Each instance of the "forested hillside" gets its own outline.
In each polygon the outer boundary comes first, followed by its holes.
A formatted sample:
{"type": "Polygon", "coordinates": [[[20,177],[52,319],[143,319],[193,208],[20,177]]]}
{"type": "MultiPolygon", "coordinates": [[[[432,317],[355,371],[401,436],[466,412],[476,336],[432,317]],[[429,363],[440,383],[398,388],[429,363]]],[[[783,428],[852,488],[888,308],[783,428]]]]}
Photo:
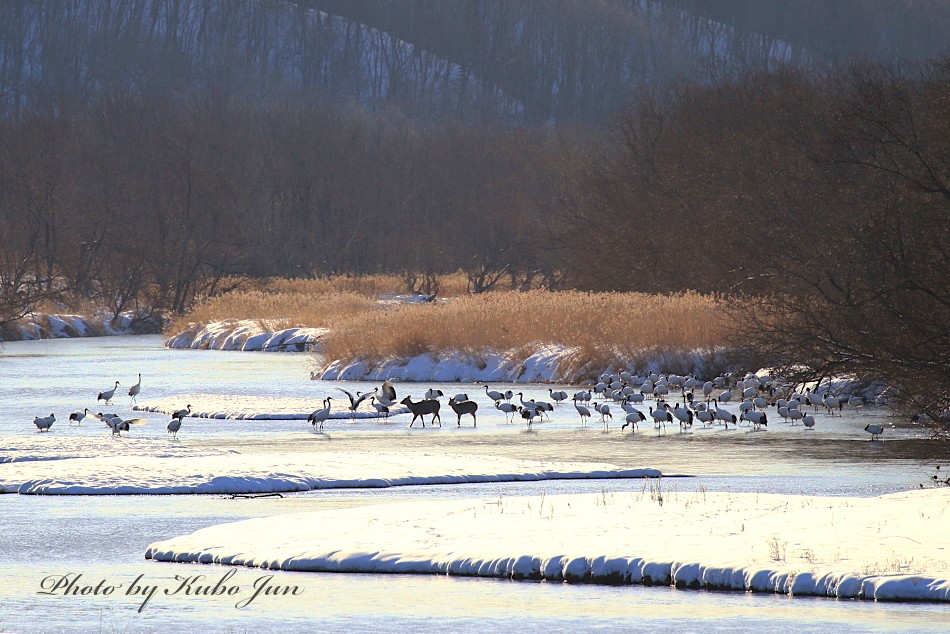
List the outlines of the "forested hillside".
{"type": "Polygon", "coordinates": [[[667,81],[684,74],[722,73],[733,67],[784,62],[820,67],[846,62],[853,58],[927,60],[941,55],[950,40],[950,5],[909,0],[764,0],[760,1],[618,0],[286,0],[82,0],[6,0],[0,8],[0,109],[14,115],[42,107],[85,107],[106,96],[121,94],[188,94],[210,90],[261,100],[286,100],[325,104],[350,102],[371,109],[397,108],[413,118],[502,119],[511,122],[603,122],[617,113],[642,85],[667,81]]]}
{"type": "Polygon", "coordinates": [[[950,3],[927,0],[660,0],[664,5],[680,8],[690,21],[709,20],[732,26],[745,39],[759,38],[764,42],[786,42],[794,49],[807,50],[813,55],[831,63],[843,63],[855,58],[865,58],[878,61],[898,58],[917,61],[933,59],[946,51],[950,38],[947,27],[950,22],[950,3]]]}

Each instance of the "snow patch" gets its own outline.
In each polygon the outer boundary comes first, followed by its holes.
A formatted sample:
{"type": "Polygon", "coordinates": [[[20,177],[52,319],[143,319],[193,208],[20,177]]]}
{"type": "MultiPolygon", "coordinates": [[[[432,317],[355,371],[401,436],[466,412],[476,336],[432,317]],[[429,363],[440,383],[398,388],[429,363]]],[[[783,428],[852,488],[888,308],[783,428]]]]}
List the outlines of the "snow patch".
{"type": "Polygon", "coordinates": [[[226,320],[211,323],[201,326],[196,325],[170,337],[165,343],[167,348],[245,351],[278,351],[299,352],[313,350],[328,332],[326,328],[315,328],[299,327],[279,329],[267,321],[247,320],[226,320]]]}
{"type": "MultiPolygon", "coordinates": [[[[420,303],[428,303],[436,301],[432,296],[421,294],[416,294],[412,295],[381,295],[377,296],[377,302],[382,306],[387,306],[403,304],[420,303]]],[[[438,300],[442,302],[447,300],[438,300]]]]}

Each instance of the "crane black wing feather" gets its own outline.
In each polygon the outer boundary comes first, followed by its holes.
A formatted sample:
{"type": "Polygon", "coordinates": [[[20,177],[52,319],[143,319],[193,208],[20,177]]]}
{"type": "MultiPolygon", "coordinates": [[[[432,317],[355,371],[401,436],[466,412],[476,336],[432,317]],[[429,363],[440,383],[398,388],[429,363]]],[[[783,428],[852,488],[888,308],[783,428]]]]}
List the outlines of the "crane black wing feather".
{"type": "Polygon", "coordinates": [[[354,409],[356,408],[364,401],[375,395],[377,393],[374,391],[372,392],[368,392],[364,394],[360,395],[353,405],[354,409]]]}
{"type": "Polygon", "coordinates": [[[350,401],[351,406],[354,406],[356,401],[355,397],[348,391],[342,388],[335,388],[341,391],[347,395],[350,401]]]}

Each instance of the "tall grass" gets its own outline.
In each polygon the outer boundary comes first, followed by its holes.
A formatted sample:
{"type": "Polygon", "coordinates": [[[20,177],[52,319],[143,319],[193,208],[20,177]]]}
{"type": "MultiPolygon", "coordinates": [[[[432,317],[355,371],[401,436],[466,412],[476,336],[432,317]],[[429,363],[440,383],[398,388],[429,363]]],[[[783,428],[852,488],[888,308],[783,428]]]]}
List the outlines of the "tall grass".
{"type": "MultiPolygon", "coordinates": [[[[228,320],[252,320],[260,322],[265,329],[274,330],[296,326],[329,327],[338,319],[374,310],[378,307],[376,300],[379,296],[406,294],[408,290],[403,279],[396,275],[368,275],[364,276],[337,276],[313,279],[291,279],[277,278],[255,279],[229,279],[224,281],[223,286],[238,286],[237,290],[230,291],[200,301],[187,313],[172,320],[165,330],[171,334],[197,329],[209,323],[228,320]]],[[[440,296],[447,297],[466,293],[466,278],[461,273],[440,277],[440,296]]]]}
{"type": "Polygon", "coordinates": [[[375,300],[378,295],[399,292],[401,281],[395,275],[319,280],[270,280],[208,299],[170,325],[168,331],[174,333],[197,329],[204,324],[231,319],[257,320],[266,331],[296,326],[329,327],[322,354],[330,360],[362,358],[370,361],[455,350],[475,355],[493,351],[523,351],[529,356],[539,344],[560,344],[578,349],[570,365],[576,369],[588,364],[607,366],[620,359],[636,362],[664,352],[682,352],[728,345],[729,319],[719,298],[689,292],[670,296],[633,293],[586,293],[575,291],[498,292],[454,297],[444,303],[381,305],[375,300]]]}
{"type": "Polygon", "coordinates": [[[608,364],[619,356],[635,360],[652,351],[708,349],[726,344],[727,318],[718,298],[701,294],[652,295],[633,293],[531,292],[501,292],[462,297],[444,303],[404,305],[389,310],[354,313],[340,318],[324,343],[323,354],[329,359],[362,357],[370,360],[455,350],[477,354],[484,351],[518,349],[541,343],[556,343],[579,348],[578,363],[603,361],[608,364]]]}
{"type": "Polygon", "coordinates": [[[285,292],[264,292],[257,290],[237,290],[213,297],[198,304],[189,312],[173,320],[167,327],[166,332],[177,333],[197,328],[212,322],[231,320],[251,320],[259,322],[264,330],[278,330],[296,326],[329,327],[341,318],[357,316],[377,309],[377,301],[369,296],[350,292],[325,292],[319,293],[285,292]]]}

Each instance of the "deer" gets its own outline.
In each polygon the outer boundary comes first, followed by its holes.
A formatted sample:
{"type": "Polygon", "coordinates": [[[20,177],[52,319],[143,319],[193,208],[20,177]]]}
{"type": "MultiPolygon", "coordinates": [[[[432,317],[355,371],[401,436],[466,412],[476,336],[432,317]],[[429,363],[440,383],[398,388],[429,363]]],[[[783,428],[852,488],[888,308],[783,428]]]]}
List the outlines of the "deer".
{"type": "Polygon", "coordinates": [[[405,398],[400,403],[406,405],[414,415],[410,425],[412,427],[416,418],[421,418],[423,427],[425,427],[424,414],[433,414],[430,423],[434,424],[437,417],[441,428],[441,418],[439,414],[440,406],[440,402],[434,399],[430,399],[413,402],[410,395],[405,398]]]}
{"type": "Polygon", "coordinates": [[[461,423],[461,416],[465,414],[470,414],[473,418],[473,426],[477,428],[476,412],[479,406],[474,401],[468,400],[457,400],[454,397],[449,400],[450,407],[454,410],[458,417],[458,427],[461,423]]]}

